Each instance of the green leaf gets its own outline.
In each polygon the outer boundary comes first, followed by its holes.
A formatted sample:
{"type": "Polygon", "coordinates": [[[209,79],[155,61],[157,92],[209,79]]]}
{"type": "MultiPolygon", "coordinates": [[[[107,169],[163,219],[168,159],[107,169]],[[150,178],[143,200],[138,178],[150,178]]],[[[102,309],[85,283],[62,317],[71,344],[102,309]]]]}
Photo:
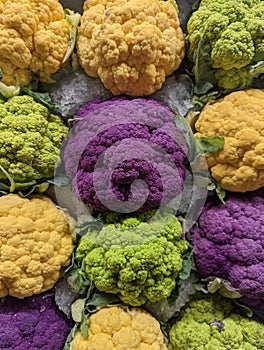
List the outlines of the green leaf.
{"type": "Polygon", "coordinates": [[[189,244],[189,249],[185,255],[184,254],[183,261],[183,266],[181,271],[179,275],[179,277],[181,280],[185,280],[190,277],[191,272],[194,267],[193,251],[193,247],[189,244]]]}
{"type": "Polygon", "coordinates": [[[264,73],[264,61],[260,61],[254,65],[251,66],[249,72],[253,77],[257,77],[259,75],[264,73]]]}
{"type": "Polygon", "coordinates": [[[207,93],[215,86],[217,82],[215,76],[215,71],[212,67],[212,63],[210,51],[210,47],[204,37],[199,41],[198,45],[197,50],[194,55],[194,66],[193,71],[195,78],[196,83],[194,87],[194,93],[199,95],[203,95],[207,93]]]}
{"type": "Polygon", "coordinates": [[[88,339],[89,332],[89,328],[87,324],[87,317],[83,311],[82,315],[82,319],[80,325],[80,330],[82,335],[84,339],[88,339]]]}
{"type": "Polygon", "coordinates": [[[70,26],[69,34],[69,38],[68,47],[64,57],[62,63],[65,63],[72,54],[74,50],[77,38],[78,32],[78,27],[80,20],[81,16],[77,11],[76,13],[73,11],[69,9],[65,9],[65,17],[67,21],[70,26]]]}
{"type": "Polygon", "coordinates": [[[3,97],[8,99],[14,96],[15,96],[19,95],[20,91],[20,87],[18,85],[14,86],[13,85],[9,86],[6,86],[4,83],[0,82],[0,93],[3,97]]]}
{"type": "Polygon", "coordinates": [[[7,179],[10,183],[9,192],[11,192],[11,193],[15,191],[16,187],[15,181],[14,180],[10,174],[0,165],[0,171],[5,175],[7,179]]]}
{"type": "Polygon", "coordinates": [[[215,179],[210,176],[208,180],[209,180],[208,186],[207,189],[209,190],[216,191],[216,193],[218,197],[221,202],[221,203],[225,204],[225,200],[226,192],[215,179]]]}
{"type": "Polygon", "coordinates": [[[235,298],[234,300],[233,300],[236,305],[238,306],[242,313],[243,313],[248,317],[250,318],[253,317],[253,313],[254,314],[250,307],[247,306],[238,302],[235,298]]]}
{"type": "Polygon", "coordinates": [[[63,350],[68,350],[70,349],[70,345],[78,329],[78,325],[76,323],[69,333],[67,337],[64,345],[63,350]]]}
{"type": "Polygon", "coordinates": [[[219,91],[213,91],[204,95],[198,96],[194,96],[192,99],[192,103],[197,106],[197,105],[199,106],[199,110],[201,110],[207,103],[211,102],[211,103],[215,101],[217,98],[221,97],[221,95],[219,91]]]}
{"type": "Polygon", "coordinates": [[[215,188],[218,197],[223,204],[225,204],[225,200],[224,200],[226,195],[226,191],[221,188],[220,184],[217,184],[216,189],[215,188]]]}
{"type": "Polygon", "coordinates": [[[196,138],[195,138],[192,130],[190,125],[187,120],[187,119],[179,115],[175,118],[175,125],[179,128],[184,132],[186,141],[188,146],[189,153],[188,156],[188,160],[191,161],[195,159],[196,159],[198,149],[197,148],[196,138]]]}
{"type": "Polygon", "coordinates": [[[78,323],[81,323],[85,306],[86,299],[84,298],[78,298],[71,306],[71,314],[74,321],[78,323]]]}
{"type": "Polygon", "coordinates": [[[45,92],[35,92],[26,87],[23,87],[22,90],[24,93],[34,98],[35,101],[40,103],[42,104],[49,109],[53,109],[53,110],[57,109],[57,108],[56,104],[54,104],[50,97],[49,93],[45,92]]]}
{"type": "Polygon", "coordinates": [[[11,188],[7,185],[3,183],[0,183],[0,190],[5,191],[7,192],[5,193],[9,193],[9,188],[11,188]]]}
{"type": "Polygon", "coordinates": [[[222,149],[224,146],[224,138],[223,136],[219,136],[205,137],[201,136],[203,137],[197,137],[196,140],[197,140],[199,149],[201,150],[204,155],[207,155],[211,153],[215,153],[222,149]]]}
{"type": "Polygon", "coordinates": [[[89,278],[86,276],[85,272],[82,272],[80,268],[77,268],[77,269],[73,267],[72,269],[68,270],[67,271],[67,276],[68,274],[67,281],[70,287],[73,291],[82,295],[86,292],[88,288],[93,288],[93,285],[89,278]]]}
{"type": "Polygon", "coordinates": [[[207,288],[209,293],[214,293],[218,292],[221,296],[232,299],[239,298],[243,295],[235,288],[234,288],[230,282],[224,279],[212,276],[203,280],[203,281],[208,282],[207,288]]]}
{"type": "Polygon", "coordinates": [[[120,304],[120,300],[117,296],[113,294],[103,293],[94,293],[91,298],[90,298],[86,301],[85,310],[90,314],[96,312],[101,308],[107,306],[113,305],[116,304],[120,304]]]}
{"type": "MultiPolygon", "coordinates": [[[[16,189],[19,191],[20,192],[18,192],[20,196],[24,197],[28,197],[29,195],[33,193],[38,194],[43,193],[48,189],[49,185],[47,182],[43,182],[45,183],[38,184],[30,183],[32,184],[28,187],[23,186],[20,189],[18,185],[16,189]]],[[[24,183],[23,185],[25,185],[24,183]]]]}

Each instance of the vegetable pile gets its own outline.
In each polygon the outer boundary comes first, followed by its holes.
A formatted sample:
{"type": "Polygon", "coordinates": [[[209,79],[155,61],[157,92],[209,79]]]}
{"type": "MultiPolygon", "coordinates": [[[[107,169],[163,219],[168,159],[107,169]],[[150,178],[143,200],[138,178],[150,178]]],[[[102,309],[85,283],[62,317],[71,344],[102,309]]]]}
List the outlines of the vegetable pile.
{"type": "Polygon", "coordinates": [[[222,350],[231,349],[260,350],[264,348],[264,190],[264,0],[141,1],[137,0],[23,1],[1,0],[0,5],[0,339],[0,350],[103,350],[107,349],[160,350],[222,350]]]}

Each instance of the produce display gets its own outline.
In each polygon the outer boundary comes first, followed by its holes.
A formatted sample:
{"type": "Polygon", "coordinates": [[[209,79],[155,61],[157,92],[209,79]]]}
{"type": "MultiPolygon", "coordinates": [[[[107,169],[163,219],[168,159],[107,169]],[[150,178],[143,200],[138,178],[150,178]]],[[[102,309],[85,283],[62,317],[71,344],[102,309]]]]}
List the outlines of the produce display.
{"type": "Polygon", "coordinates": [[[264,213],[264,0],[150,0],[146,1],[132,0],[40,0],[0,0],[0,336],[0,350],[112,350],[224,350],[228,349],[259,350],[264,349],[264,213]]]}

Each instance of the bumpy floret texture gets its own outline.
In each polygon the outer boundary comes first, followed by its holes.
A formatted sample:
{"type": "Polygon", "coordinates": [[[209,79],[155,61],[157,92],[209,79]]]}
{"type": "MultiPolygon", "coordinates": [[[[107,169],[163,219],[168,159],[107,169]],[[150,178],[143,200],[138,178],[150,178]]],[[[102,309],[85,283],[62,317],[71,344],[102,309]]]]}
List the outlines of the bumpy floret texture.
{"type": "Polygon", "coordinates": [[[248,90],[233,92],[218,100],[205,106],[199,116],[198,120],[195,125],[197,131],[196,136],[224,136],[225,142],[223,149],[216,153],[210,154],[207,158],[208,166],[213,176],[219,183],[223,189],[235,192],[243,192],[256,190],[264,186],[264,174],[263,170],[264,164],[264,91],[257,89],[248,89],[248,90]]]}
{"type": "Polygon", "coordinates": [[[0,197],[0,298],[9,295],[21,298],[40,293],[52,288],[60,277],[64,267],[70,263],[73,244],[71,235],[73,227],[73,220],[65,216],[62,210],[57,207],[49,198],[43,195],[35,196],[28,198],[23,198],[16,194],[10,194],[0,197]]]}
{"type": "Polygon", "coordinates": [[[32,79],[32,73],[38,73],[42,81],[47,82],[52,82],[51,75],[58,71],[62,66],[62,62],[68,46],[69,34],[70,27],[65,18],[63,8],[58,0],[0,0],[0,67],[3,73],[3,83],[10,85],[14,85],[17,77],[21,86],[27,85],[32,79]]]}
{"type": "Polygon", "coordinates": [[[32,350],[57,350],[62,349],[68,333],[70,329],[70,323],[58,309],[54,301],[54,294],[50,292],[35,296],[26,298],[22,300],[11,297],[6,297],[0,304],[0,349],[6,349],[19,350],[23,349],[32,350]]]}
{"type": "Polygon", "coordinates": [[[178,68],[184,56],[184,40],[182,31],[180,27],[177,11],[174,5],[169,1],[148,0],[144,1],[138,0],[113,0],[109,1],[103,0],[86,0],[84,4],[84,10],[81,21],[80,33],[77,45],[77,51],[81,65],[89,76],[100,78],[107,89],[111,90],[114,95],[126,94],[132,96],[138,96],[149,95],[160,89],[166,77],[178,68]]]}
{"type": "Polygon", "coordinates": [[[66,173],[73,181],[75,191],[83,203],[90,205],[94,208],[103,211],[111,210],[121,212],[124,205],[129,212],[150,210],[168,202],[182,192],[185,173],[184,161],[188,153],[188,148],[182,130],[175,126],[175,114],[166,106],[156,101],[149,99],[128,99],[119,97],[106,101],[95,101],[84,106],[78,113],[72,129],[70,131],[64,153],[64,158],[66,173]]]}
{"type": "Polygon", "coordinates": [[[190,48],[188,54],[191,60],[195,61],[197,53],[201,48],[209,55],[212,64],[212,68],[215,69],[215,76],[217,80],[218,86],[226,90],[233,90],[250,86],[254,78],[250,71],[251,66],[264,59],[264,47],[263,43],[264,25],[264,3],[260,0],[222,0],[218,1],[210,0],[202,0],[198,9],[192,15],[187,26],[190,48]]]}
{"type": "Polygon", "coordinates": [[[195,298],[189,303],[184,311],[183,318],[173,325],[170,331],[170,342],[169,349],[174,350],[225,350],[229,349],[260,350],[264,348],[264,325],[253,319],[242,316],[238,314],[231,300],[225,299],[217,295],[200,295],[195,298]]]}
{"type": "MultiPolygon", "coordinates": [[[[48,109],[39,103],[35,102],[32,97],[24,95],[25,96],[16,96],[9,99],[6,102],[2,100],[0,104],[0,164],[13,178],[15,182],[21,183],[50,178],[54,176],[54,170],[58,160],[58,156],[63,137],[66,136],[68,128],[63,123],[60,117],[50,113],[48,109]]],[[[0,181],[6,180],[6,175],[0,171],[0,181]]]]}
{"type": "Polygon", "coordinates": [[[194,256],[197,269],[203,276],[216,276],[228,280],[240,293],[248,298],[259,300],[264,300],[264,255],[263,248],[264,226],[264,216],[263,212],[264,200],[262,193],[255,192],[244,194],[229,194],[225,203],[220,203],[216,198],[209,198],[204,208],[196,226],[193,230],[192,241],[194,248],[194,256]]]}
{"type": "Polygon", "coordinates": [[[114,306],[115,307],[103,308],[89,317],[87,322],[89,329],[89,335],[87,340],[83,338],[80,331],[77,332],[70,346],[70,350],[115,350],[119,349],[142,350],[154,349],[159,350],[167,350],[159,324],[153,316],[141,309],[137,308],[128,309],[126,310],[120,307],[114,306]]]}
{"type": "Polygon", "coordinates": [[[98,290],[116,294],[125,302],[131,305],[139,305],[143,304],[148,300],[153,301],[162,300],[169,296],[177,284],[177,280],[182,269],[183,265],[183,255],[188,251],[188,246],[187,242],[181,239],[182,230],[181,225],[176,217],[172,215],[165,215],[157,214],[149,221],[144,221],[144,214],[137,217],[130,217],[126,219],[121,219],[113,224],[105,224],[99,233],[98,230],[92,231],[88,230],[85,235],[81,237],[76,252],[76,261],[79,266],[85,266],[84,270],[87,276],[94,284],[98,290]]]}

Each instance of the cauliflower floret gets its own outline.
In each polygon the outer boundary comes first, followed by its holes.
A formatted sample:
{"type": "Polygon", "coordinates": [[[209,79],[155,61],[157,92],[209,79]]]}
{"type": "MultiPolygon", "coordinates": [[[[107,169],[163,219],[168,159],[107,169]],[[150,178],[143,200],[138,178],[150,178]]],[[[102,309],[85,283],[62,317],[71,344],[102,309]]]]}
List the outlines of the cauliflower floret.
{"type": "Polygon", "coordinates": [[[89,332],[88,339],[83,338],[80,331],[77,332],[72,341],[70,346],[70,350],[114,350],[116,349],[145,350],[155,349],[160,350],[166,350],[167,346],[165,345],[158,321],[151,315],[141,309],[134,308],[127,310],[117,306],[107,308],[103,308],[89,317],[87,321],[89,332]]]}
{"type": "Polygon", "coordinates": [[[68,47],[70,25],[65,18],[65,16],[62,5],[56,0],[0,0],[0,67],[3,73],[3,83],[10,85],[14,85],[17,77],[21,86],[27,85],[32,79],[32,72],[39,73],[40,80],[44,82],[52,82],[51,75],[58,71],[62,67],[62,63],[68,47]]]}
{"type": "Polygon", "coordinates": [[[62,268],[68,265],[70,261],[73,245],[71,234],[73,229],[73,219],[66,215],[47,197],[43,195],[33,196],[30,198],[23,198],[16,194],[10,194],[0,197],[0,298],[9,294],[15,297],[22,298],[43,292],[53,287],[61,275],[62,268]]]}
{"type": "Polygon", "coordinates": [[[235,192],[243,192],[256,190],[264,186],[264,158],[263,154],[264,144],[264,91],[257,89],[247,89],[249,90],[233,92],[218,100],[205,106],[199,116],[198,120],[195,125],[197,132],[195,137],[206,136],[224,136],[225,142],[223,149],[213,154],[207,155],[207,162],[213,177],[218,181],[223,189],[235,192]]]}
{"type": "Polygon", "coordinates": [[[178,68],[184,56],[184,40],[182,31],[180,27],[176,8],[169,2],[154,0],[107,1],[103,0],[96,1],[86,0],[84,6],[84,11],[81,22],[79,38],[77,44],[77,50],[81,65],[88,75],[100,78],[105,86],[115,95],[125,94],[133,96],[149,95],[160,89],[166,77],[178,68]]]}

